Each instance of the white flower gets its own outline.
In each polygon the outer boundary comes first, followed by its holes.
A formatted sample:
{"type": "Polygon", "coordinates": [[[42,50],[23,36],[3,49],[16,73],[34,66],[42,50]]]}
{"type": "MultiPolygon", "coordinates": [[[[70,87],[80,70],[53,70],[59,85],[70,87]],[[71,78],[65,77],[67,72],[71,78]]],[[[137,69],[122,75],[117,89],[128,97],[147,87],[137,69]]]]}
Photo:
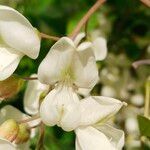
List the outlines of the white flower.
{"type": "Polygon", "coordinates": [[[123,114],[124,118],[123,118],[125,121],[125,127],[126,131],[128,134],[128,136],[135,137],[133,138],[137,139],[139,135],[139,131],[138,124],[137,115],[141,115],[143,113],[143,109],[141,108],[142,109],[133,106],[131,105],[129,106],[124,110],[123,114]]]}
{"type": "Polygon", "coordinates": [[[0,80],[4,80],[13,74],[13,73],[16,69],[20,61],[24,55],[26,55],[32,59],[36,59],[38,56],[40,48],[40,38],[38,35],[38,33],[26,18],[21,14],[15,10],[9,7],[0,5],[0,80]]]}
{"type": "MultiPolygon", "coordinates": [[[[91,49],[93,52],[95,57],[95,61],[101,61],[105,59],[107,55],[107,46],[106,39],[102,37],[98,37],[93,39],[89,42],[87,41],[81,43],[81,42],[85,36],[85,33],[81,32],[83,33],[78,34],[74,41],[74,44],[77,45],[75,46],[79,48],[85,46],[83,45],[88,45],[90,43],[91,45],[91,49]]],[[[85,96],[85,97],[90,95],[90,93],[91,89],[80,88],[79,87],[77,92],[82,95],[85,96]]]]}
{"type": "Polygon", "coordinates": [[[144,102],[144,98],[142,94],[138,93],[139,94],[136,94],[132,96],[131,97],[131,103],[136,106],[142,106],[144,102]]]}
{"type": "MultiPolygon", "coordinates": [[[[9,119],[14,119],[15,121],[19,121],[25,119],[29,118],[28,117],[28,116],[24,114],[14,107],[9,105],[8,105],[4,107],[0,110],[0,124],[9,119]]],[[[23,144],[15,145],[17,144],[12,143],[9,141],[5,139],[1,138],[0,139],[0,149],[7,150],[27,150],[31,149],[29,147],[29,142],[27,142],[23,144]]]]}
{"type": "Polygon", "coordinates": [[[139,135],[139,131],[137,117],[136,119],[137,115],[136,117],[128,117],[125,121],[125,126],[127,133],[133,135],[131,136],[135,136],[139,135]]]}
{"type": "Polygon", "coordinates": [[[63,86],[65,87],[58,86],[58,87],[54,89],[47,95],[45,99],[41,105],[40,112],[41,117],[43,122],[48,125],[51,126],[57,125],[61,127],[66,131],[70,131],[74,129],[79,125],[80,119],[80,114],[79,99],[77,95],[73,90],[71,87],[63,86]]]}
{"type": "Polygon", "coordinates": [[[81,88],[92,89],[98,81],[98,71],[95,60],[95,56],[94,56],[91,43],[85,43],[77,47],[72,40],[66,37],[64,37],[54,44],[45,58],[40,65],[38,71],[38,77],[40,81],[44,84],[55,85],[55,88],[47,95],[45,99],[42,103],[40,109],[40,114],[42,119],[46,124],[50,126],[55,125],[61,126],[64,130],[69,131],[74,129],[77,127],[80,120],[79,98],[78,97],[74,90],[77,88],[81,88]]]}
{"type": "MultiPolygon", "coordinates": [[[[92,45],[92,49],[94,53],[96,61],[100,61],[105,59],[107,55],[107,43],[105,38],[101,37],[98,37],[91,40],[92,45]]],[[[74,41],[74,42],[76,46],[80,44],[81,40],[85,37],[85,33],[81,33],[79,34],[78,34],[74,41]]],[[[87,43],[89,42],[83,42],[82,45],[87,43]]]]}
{"type": "Polygon", "coordinates": [[[112,97],[116,97],[116,92],[114,88],[108,85],[104,85],[101,90],[101,95],[103,96],[112,97]]]}
{"type": "Polygon", "coordinates": [[[4,139],[0,138],[0,149],[3,150],[30,150],[29,146],[29,142],[25,143],[26,144],[16,145],[4,139]]]}
{"type": "MultiPolygon", "coordinates": [[[[45,92],[48,92],[49,88],[49,86],[41,83],[40,84],[39,80],[31,80],[29,81],[28,82],[27,89],[26,89],[24,97],[24,108],[27,113],[31,115],[34,115],[38,113],[39,111],[40,104],[39,103],[41,94],[45,92]]],[[[35,74],[31,75],[31,77],[38,77],[36,76],[38,75],[35,74]]]]}
{"type": "Polygon", "coordinates": [[[107,150],[121,150],[124,144],[124,132],[120,130],[114,128],[108,124],[108,120],[116,114],[123,105],[124,103],[121,102],[115,99],[101,96],[96,96],[92,97],[89,97],[82,100],[81,103],[82,116],[81,119],[80,127],[75,130],[76,136],[76,150],[100,150],[98,149],[107,150]]]}
{"type": "Polygon", "coordinates": [[[12,143],[4,139],[0,138],[0,149],[5,150],[17,150],[16,146],[12,143]]]}

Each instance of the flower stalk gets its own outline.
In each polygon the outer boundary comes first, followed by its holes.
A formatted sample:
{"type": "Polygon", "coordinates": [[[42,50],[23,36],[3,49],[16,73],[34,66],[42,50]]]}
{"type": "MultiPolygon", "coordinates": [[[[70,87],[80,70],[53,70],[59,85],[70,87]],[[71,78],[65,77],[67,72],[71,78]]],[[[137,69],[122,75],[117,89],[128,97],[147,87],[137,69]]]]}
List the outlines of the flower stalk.
{"type": "Polygon", "coordinates": [[[59,37],[48,35],[44,33],[40,33],[40,36],[45,39],[48,39],[56,41],[60,39],[59,37]]]}
{"type": "Polygon", "coordinates": [[[105,0],[97,0],[96,2],[89,10],[83,17],[77,25],[76,27],[73,31],[70,36],[73,40],[74,39],[80,31],[80,30],[86,23],[92,15],[92,14],[96,12],[103,3],[107,1],[105,0]]]}
{"type": "Polygon", "coordinates": [[[146,90],[145,88],[145,103],[144,112],[144,116],[148,118],[150,117],[150,79],[148,79],[145,86],[146,90]]]}
{"type": "Polygon", "coordinates": [[[43,148],[44,138],[45,133],[44,130],[44,124],[42,123],[41,122],[40,127],[39,134],[40,132],[39,136],[39,140],[38,141],[36,150],[41,150],[43,148]]]}
{"type": "Polygon", "coordinates": [[[143,59],[145,60],[141,60],[135,61],[132,65],[136,70],[139,66],[144,65],[150,65],[150,59],[143,59]]]}
{"type": "Polygon", "coordinates": [[[149,7],[150,7],[150,1],[148,0],[140,0],[143,4],[149,7]]]}
{"type": "Polygon", "coordinates": [[[35,120],[40,118],[40,116],[38,115],[36,115],[30,118],[26,119],[20,121],[19,124],[27,123],[35,120]]]}

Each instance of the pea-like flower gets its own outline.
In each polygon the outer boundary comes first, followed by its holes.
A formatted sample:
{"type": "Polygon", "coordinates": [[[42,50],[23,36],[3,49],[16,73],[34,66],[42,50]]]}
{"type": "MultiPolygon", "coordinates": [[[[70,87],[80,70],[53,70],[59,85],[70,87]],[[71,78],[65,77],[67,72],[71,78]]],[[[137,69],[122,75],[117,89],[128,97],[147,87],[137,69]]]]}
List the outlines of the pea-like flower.
{"type": "Polygon", "coordinates": [[[44,123],[51,126],[56,125],[61,126],[65,131],[70,131],[76,128],[79,124],[81,115],[80,114],[80,102],[75,90],[79,88],[90,89],[94,87],[98,80],[98,70],[96,64],[94,53],[92,48],[92,44],[90,42],[81,44],[77,47],[73,41],[67,37],[63,37],[53,45],[49,52],[45,58],[40,65],[38,71],[38,77],[40,81],[44,84],[54,85],[55,87],[45,98],[42,103],[40,109],[40,114],[42,119],[44,123]]]}
{"type": "MultiPolygon", "coordinates": [[[[107,43],[105,38],[103,37],[97,36],[99,37],[93,38],[88,38],[88,40],[86,39],[83,43],[83,41],[85,37],[85,33],[83,32],[79,34],[78,34],[74,41],[75,45],[79,47],[84,45],[88,45],[90,42],[92,50],[95,57],[95,61],[101,61],[105,59],[107,55],[107,43]]],[[[90,93],[91,89],[80,88],[79,87],[77,92],[79,93],[79,94],[84,96],[85,97],[90,95],[90,93]]]]}
{"type": "MultiPolygon", "coordinates": [[[[90,42],[91,42],[92,46],[92,47],[96,61],[101,61],[105,59],[107,55],[107,50],[108,52],[107,47],[107,43],[105,38],[100,36],[99,36],[95,38],[92,38],[89,40],[82,43],[82,46],[84,43],[84,45],[90,42]]],[[[81,42],[85,37],[85,33],[83,32],[79,34],[78,34],[74,41],[74,42],[77,47],[78,44],[79,46],[81,42]]]]}
{"type": "Polygon", "coordinates": [[[124,144],[124,132],[111,126],[108,122],[120,109],[125,103],[115,99],[101,96],[93,96],[95,97],[89,96],[91,97],[86,98],[81,101],[81,118],[80,127],[75,130],[76,136],[76,150],[100,150],[98,149],[107,150],[121,150],[124,144]]]}
{"type": "MultiPolygon", "coordinates": [[[[7,120],[12,119],[16,121],[21,121],[19,120],[27,119],[28,117],[28,116],[24,114],[14,107],[9,105],[8,105],[4,107],[0,110],[0,124],[1,124],[7,120]]],[[[16,135],[13,139],[14,141],[11,140],[11,142],[9,137],[10,136],[11,137],[13,137],[13,135],[6,136],[8,135],[5,136],[8,138],[1,137],[1,133],[0,136],[0,149],[7,150],[29,150],[29,141],[27,141],[23,143],[19,144],[15,144],[14,140],[15,142],[15,138],[17,138],[16,135]]],[[[14,128],[11,122],[10,127],[7,125],[7,129],[9,127],[10,129],[11,127],[14,128]]],[[[17,133],[13,132],[10,134],[14,134],[12,133],[16,134],[17,133]]]]}
{"type": "Polygon", "coordinates": [[[35,59],[38,57],[40,49],[40,38],[37,31],[24,16],[17,11],[9,7],[0,5],[0,80],[4,80],[11,76],[16,69],[20,61],[24,55],[26,55],[31,58],[35,59]]]}
{"type": "MultiPolygon", "coordinates": [[[[24,98],[23,102],[24,100],[24,109],[27,113],[31,115],[35,115],[39,113],[40,102],[43,97],[48,92],[49,88],[49,86],[41,83],[40,84],[39,80],[30,80],[29,82],[28,80],[27,88],[25,92],[24,98]]],[[[38,77],[36,76],[38,75],[35,74],[31,75],[31,77],[38,77]]]]}

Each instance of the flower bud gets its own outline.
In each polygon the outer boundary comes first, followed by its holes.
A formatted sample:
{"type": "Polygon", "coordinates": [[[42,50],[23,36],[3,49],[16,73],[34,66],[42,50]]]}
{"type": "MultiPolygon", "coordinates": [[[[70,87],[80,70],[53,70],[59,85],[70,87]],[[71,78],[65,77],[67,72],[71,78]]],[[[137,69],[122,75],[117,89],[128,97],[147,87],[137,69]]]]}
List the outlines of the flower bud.
{"type": "Polygon", "coordinates": [[[27,126],[26,124],[20,124],[19,127],[19,131],[17,136],[15,140],[15,144],[21,144],[27,141],[30,137],[30,131],[27,126]]]}
{"type": "Polygon", "coordinates": [[[4,122],[4,123],[0,125],[0,137],[5,139],[11,142],[13,142],[17,136],[19,129],[19,127],[16,121],[12,119],[10,119],[4,122]]]}
{"type": "Polygon", "coordinates": [[[7,79],[3,81],[0,81],[0,100],[6,99],[10,98],[14,96],[18,93],[22,86],[23,82],[23,80],[16,77],[14,76],[12,76],[7,79]]]}

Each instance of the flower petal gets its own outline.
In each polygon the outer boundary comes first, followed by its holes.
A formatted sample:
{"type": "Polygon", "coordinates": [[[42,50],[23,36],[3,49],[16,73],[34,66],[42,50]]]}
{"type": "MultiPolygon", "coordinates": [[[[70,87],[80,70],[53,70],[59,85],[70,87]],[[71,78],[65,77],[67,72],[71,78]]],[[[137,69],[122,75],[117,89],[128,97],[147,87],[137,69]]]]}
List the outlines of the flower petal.
{"type": "Polygon", "coordinates": [[[117,150],[121,150],[123,148],[125,139],[124,138],[124,132],[121,130],[115,128],[107,124],[103,125],[96,126],[96,130],[97,129],[106,135],[108,139],[110,139],[111,142],[117,150]]]}
{"type": "Polygon", "coordinates": [[[58,81],[62,79],[61,78],[63,74],[63,72],[69,68],[72,60],[73,55],[75,51],[74,43],[69,38],[65,37],[62,38],[54,44],[45,58],[40,65],[38,71],[38,77],[41,82],[45,84],[53,84],[58,81]]]}
{"type": "Polygon", "coordinates": [[[83,50],[87,51],[86,50],[90,53],[92,53],[90,54],[94,56],[94,54],[92,48],[92,43],[90,42],[84,42],[82,43],[77,47],[77,51],[85,51],[83,50]]]}
{"type": "Polygon", "coordinates": [[[8,141],[4,139],[0,138],[0,149],[3,150],[16,150],[16,149],[15,145],[8,141]]]}
{"type": "Polygon", "coordinates": [[[99,78],[98,75],[98,67],[97,69],[95,58],[91,48],[91,44],[87,44],[85,45],[80,47],[80,50],[79,48],[76,56],[74,56],[73,66],[75,79],[75,83],[78,87],[85,88],[93,88],[97,82],[99,78]]]}
{"type": "Polygon", "coordinates": [[[89,96],[92,89],[82,88],[78,88],[77,92],[80,96],[81,95],[85,97],[89,96]]]}
{"type": "Polygon", "coordinates": [[[101,132],[94,128],[90,126],[89,127],[81,128],[76,129],[75,132],[77,137],[76,138],[77,142],[76,143],[77,150],[101,150],[99,149],[106,150],[116,150],[111,143],[107,137],[101,132]]]}
{"type": "Polygon", "coordinates": [[[20,61],[23,56],[22,54],[18,53],[17,53],[12,49],[1,46],[0,47],[0,81],[3,80],[7,79],[10,75],[11,76],[17,67],[20,61]]]}
{"type": "MultiPolygon", "coordinates": [[[[24,108],[27,113],[33,115],[37,114],[39,110],[39,103],[40,97],[42,93],[48,91],[49,87],[50,86],[42,84],[37,80],[32,80],[28,82],[27,88],[25,92],[24,101],[24,108]]],[[[30,77],[38,77],[36,76],[38,75],[34,74],[30,77]]]]}
{"type": "Polygon", "coordinates": [[[20,13],[14,9],[10,7],[2,5],[0,5],[0,20],[5,20],[16,21],[17,22],[18,21],[26,26],[30,27],[31,29],[32,26],[28,20],[20,13]]]}
{"type": "MultiPolygon", "coordinates": [[[[0,124],[4,122],[5,120],[9,119],[13,119],[19,122],[19,121],[24,120],[30,118],[29,116],[21,112],[21,111],[14,107],[10,105],[8,105],[4,106],[1,110],[0,108],[0,117],[1,115],[0,120],[0,124]]],[[[41,119],[38,119],[28,122],[28,125],[32,127],[35,126],[41,122],[41,119]]]]}
{"type": "Polygon", "coordinates": [[[32,26],[26,18],[21,14],[15,10],[9,7],[3,6],[0,5],[0,33],[1,37],[5,44],[6,44],[10,47],[14,48],[14,49],[23,53],[34,59],[38,56],[40,48],[40,39],[38,35],[38,33],[32,26]]]}
{"type": "Polygon", "coordinates": [[[66,87],[58,86],[47,95],[45,99],[42,103],[40,109],[40,114],[43,122],[48,125],[51,126],[56,125],[56,124],[61,127],[66,131],[70,131],[74,129],[79,125],[80,119],[80,110],[79,99],[75,92],[74,94],[72,87],[66,87]]]}
{"type": "Polygon", "coordinates": [[[93,41],[93,49],[95,56],[95,57],[97,61],[104,60],[106,58],[107,54],[107,46],[106,39],[101,37],[97,38],[93,41]]]}
{"type": "Polygon", "coordinates": [[[76,46],[78,46],[81,41],[85,36],[85,33],[83,32],[81,33],[79,33],[74,40],[75,47],[76,46]]]}
{"type": "Polygon", "coordinates": [[[23,119],[28,118],[28,116],[21,112],[21,111],[10,105],[8,105],[4,106],[1,110],[0,108],[0,117],[1,115],[0,119],[0,123],[1,123],[8,119],[13,119],[17,121],[19,121],[23,119]]]}
{"type": "Polygon", "coordinates": [[[120,101],[112,98],[100,96],[92,96],[94,97],[89,97],[82,100],[81,103],[81,109],[82,113],[81,120],[81,125],[92,125],[97,123],[101,121],[105,121],[107,120],[119,111],[119,109],[125,104],[120,101]]]}

